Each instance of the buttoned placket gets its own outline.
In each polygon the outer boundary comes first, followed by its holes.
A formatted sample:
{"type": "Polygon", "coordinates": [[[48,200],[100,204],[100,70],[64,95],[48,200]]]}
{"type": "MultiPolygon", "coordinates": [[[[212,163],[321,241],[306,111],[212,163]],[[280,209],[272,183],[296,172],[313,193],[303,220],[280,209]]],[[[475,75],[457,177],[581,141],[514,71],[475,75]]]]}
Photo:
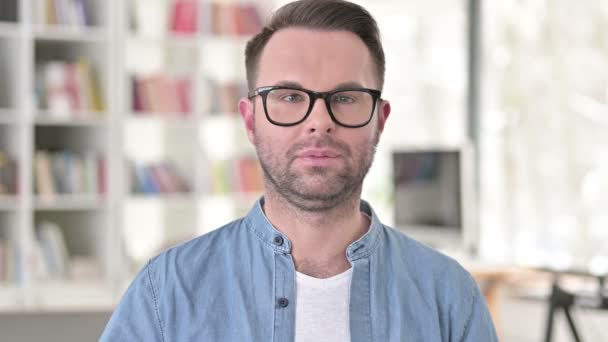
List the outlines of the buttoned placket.
{"type": "Polygon", "coordinates": [[[274,332],[273,341],[294,341],[295,337],[295,308],[296,300],[295,269],[293,260],[288,247],[289,243],[284,237],[278,235],[272,240],[275,246],[274,263],[275,272],[274,283],[274,297],[275,301],[274,310],[274,332]]]}

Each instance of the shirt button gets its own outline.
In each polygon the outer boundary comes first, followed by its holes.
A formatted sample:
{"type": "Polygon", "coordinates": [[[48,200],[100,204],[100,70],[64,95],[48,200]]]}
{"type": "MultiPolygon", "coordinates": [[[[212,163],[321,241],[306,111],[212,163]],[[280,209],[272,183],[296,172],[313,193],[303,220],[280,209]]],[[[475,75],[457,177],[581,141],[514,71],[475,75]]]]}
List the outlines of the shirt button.
{"type": "Polygon", "coordinates": [[[277,304],[280,308],[284,308],[288,306],[289,302],[287,298],[280,298],[277,300],[277,304]]]}
{"type": "Polygon", "coordinates": [[[278,236],[275,236],[273,241],[275,245],[280,246],[282,246],[284,242],[284,240],[281,236],[277,235],[278,236]]]}

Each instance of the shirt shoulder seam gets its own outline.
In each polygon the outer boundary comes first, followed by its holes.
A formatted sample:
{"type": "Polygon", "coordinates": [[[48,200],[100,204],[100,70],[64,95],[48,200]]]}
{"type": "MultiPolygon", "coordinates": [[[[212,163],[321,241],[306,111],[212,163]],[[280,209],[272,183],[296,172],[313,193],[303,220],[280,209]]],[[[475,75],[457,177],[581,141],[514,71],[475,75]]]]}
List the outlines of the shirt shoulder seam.
{"type": "Polygon", "coordinates": [[[157,299],[155,291],[150,272],[151,264],[150,260],[148,263],[148,267],[146,269],[148,277],[148,279],[151,291],[154,304],[157,321],[161,335],[161,339],[163,342],[165,341],[164,336],[163,327],[162,329],[162,324],[158,307],[157,299]]]}

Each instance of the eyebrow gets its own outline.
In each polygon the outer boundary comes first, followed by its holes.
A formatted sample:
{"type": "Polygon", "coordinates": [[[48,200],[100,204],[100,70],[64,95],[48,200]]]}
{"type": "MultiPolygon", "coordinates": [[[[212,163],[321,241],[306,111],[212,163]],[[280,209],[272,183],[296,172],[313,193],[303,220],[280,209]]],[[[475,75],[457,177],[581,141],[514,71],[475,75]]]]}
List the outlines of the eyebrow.
{"type": "MultiPolygon", "coordinates": [[[[333,88],[328,91],[330,91],[353,88],[364,88],[360,83],[352,81],[348,81],[350,82],[344,82],[337,85],[333,88]]],[[[282,86],[286,87],[297,88],[306,89],[300,83],[292,81],[280,81],[275,84],[278,86],[282,86]]]]}

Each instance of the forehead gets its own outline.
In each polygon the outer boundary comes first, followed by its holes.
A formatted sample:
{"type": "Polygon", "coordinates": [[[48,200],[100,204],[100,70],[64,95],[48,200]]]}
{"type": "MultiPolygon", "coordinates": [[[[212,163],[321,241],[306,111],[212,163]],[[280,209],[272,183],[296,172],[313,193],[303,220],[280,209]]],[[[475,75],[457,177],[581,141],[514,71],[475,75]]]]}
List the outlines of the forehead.
{"type": "Polygon", "coordinates": [[[354,82],[358,83],[365,87],[373,88],[377,87],[374,67],[370,52],[361,39],[353,33],[345,31],[335,31],[315,30],[303,28],[288,28],[276,32],[267,43],[260,57],[258,68],[257,86],[273,85],[282,81],[296,82],[305,87],[320,91],[329,90],[341,83],[354,82]]]}

